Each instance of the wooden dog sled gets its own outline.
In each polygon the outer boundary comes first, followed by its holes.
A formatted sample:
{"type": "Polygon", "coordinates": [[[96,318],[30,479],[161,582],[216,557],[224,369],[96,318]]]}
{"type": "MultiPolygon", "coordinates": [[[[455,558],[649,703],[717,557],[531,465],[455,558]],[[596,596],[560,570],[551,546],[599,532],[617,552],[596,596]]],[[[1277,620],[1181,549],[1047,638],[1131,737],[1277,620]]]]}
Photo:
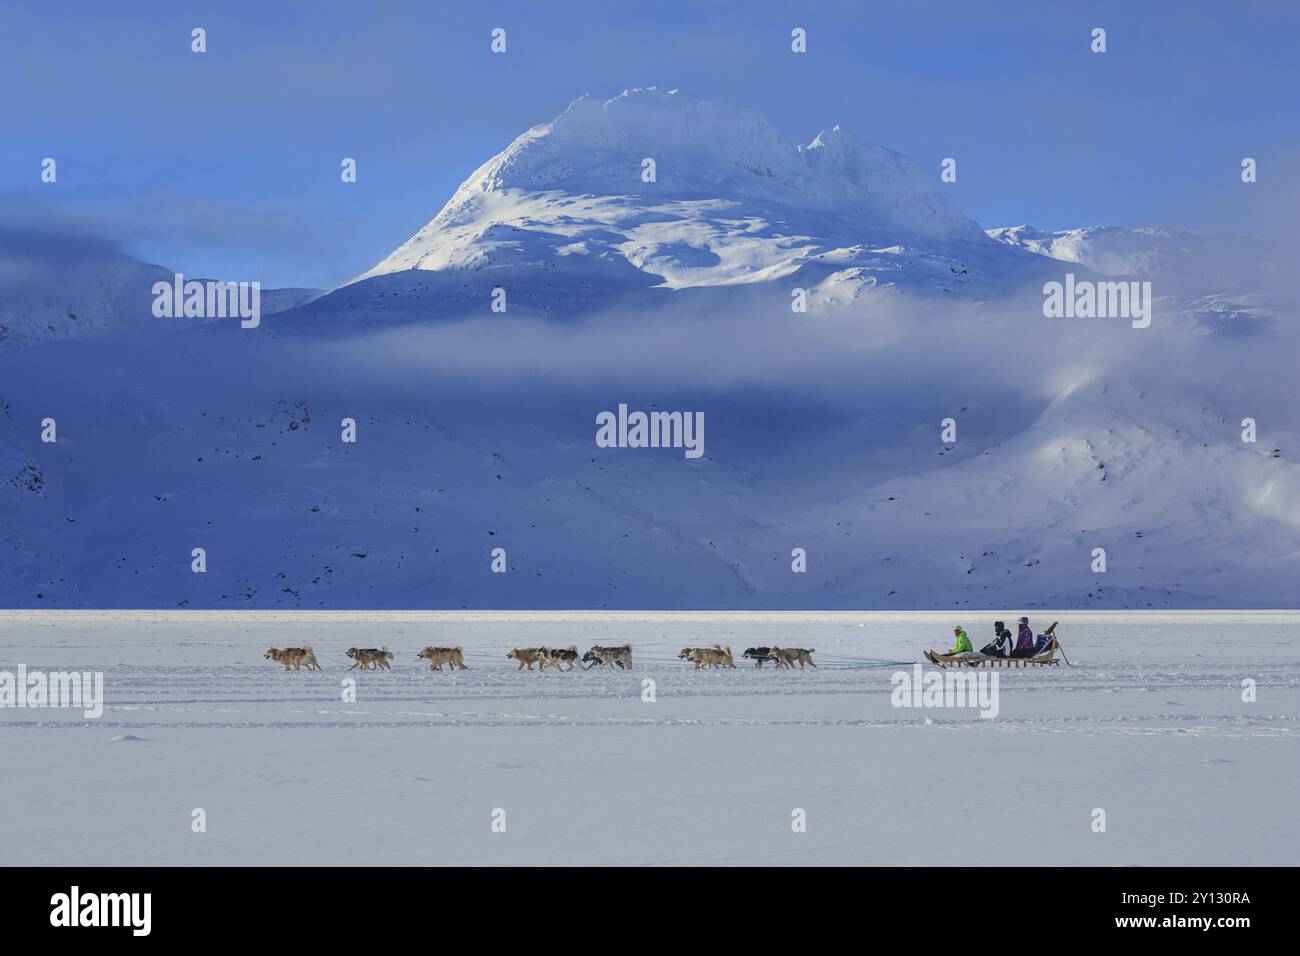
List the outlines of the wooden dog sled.
{"type": "Polygon", "coordinates": [[[923,652],[925,657],[933,663],[943,668],[950,666],[993,667],[1012,667],[1055,666],[1060,662],[1056,657],[1058,650],[1068,666],[1069,662],[1054,632],[1058,622],[1054,622],[1044,633],[1049,637],[1045,650],[1036,656],[1020,658],[985,655],[974,651],[951,655],[929,650],[923,652]]]}

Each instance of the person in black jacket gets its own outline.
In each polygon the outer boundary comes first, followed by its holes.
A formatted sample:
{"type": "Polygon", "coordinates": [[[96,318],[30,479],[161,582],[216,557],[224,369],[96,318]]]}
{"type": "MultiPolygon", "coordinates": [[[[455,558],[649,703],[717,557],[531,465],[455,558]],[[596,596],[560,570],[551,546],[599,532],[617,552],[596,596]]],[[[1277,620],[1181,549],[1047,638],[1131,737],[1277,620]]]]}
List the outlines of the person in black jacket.
{"type": "Polygon", "coordinates": [[[980,650],[987,656],[1009,657],[1013,646],[1013,637],[1003,621],[996,621],[995,626],[995,639],[980,650]]]}

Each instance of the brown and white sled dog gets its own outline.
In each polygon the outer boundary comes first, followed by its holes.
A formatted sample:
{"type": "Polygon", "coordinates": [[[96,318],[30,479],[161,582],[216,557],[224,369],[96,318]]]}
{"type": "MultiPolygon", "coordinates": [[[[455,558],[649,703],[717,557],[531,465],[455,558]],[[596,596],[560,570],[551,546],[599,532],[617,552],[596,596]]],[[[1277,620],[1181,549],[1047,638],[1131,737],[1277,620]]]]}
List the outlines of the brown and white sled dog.
{"type": "Polygon", "coordinates": [[[632,657],[630,643],[615,647],[611,647],[596,645],[583,655],[583,664],[598,665],[603,668],[616,666],[623,669],[632,669],[632,657]]]}
{"type": "Polygon", "coordinates": [[[388,661],[393,658],[393,654],[385,647],[378,649],[368,648],[364,649],[353,647],[346,650],[346,656],[354,659],[354,663],[349,669],[355,669],[359,667],[363,669],[376,668],[391,669],[388,661]]]}
{"type": "Polygon", "coordinates": [[[802,670],[807,664],[817,668],[811,656],[816,649],[788,648],[774,648],[770,650],[769,659],[775,661],[777,667],[783,667],[792,668],[794,663],[798,663],[802,670]]]}
{"type": "Polygon", "coordinates": [[[417,661],[422,659],[430,661],[430,670],[441,671],[444,664],[449,665],[449,670],[462,669],[468,669],[463,661],[462,647],[456,647],[452,648],[427,646],[417,654],[417,661]]]}
{"type": "Polygon", "coordinates": [[[310,645],[305,645],[301,647],[290,647],[281,649],[269,648],[264,655],[264,659],[270,659],[282,664],[285,670],[298,670],[305,664],[309,670],[321,670],[310,645]]]}
{"type": "Polygon", "coordinates": [[[574,645],[567,648],[540,648],[541,662],[539,670],[544,670],[548,665],[559,670],[572,670],[578,663],[579,656],[574,645]],[[560,665],[567,664],[567,668],[560,665]]]}
{"type": "Polygon", "coordinates": [[[686,648],[679,654],[679,658],[690,660],[694,663],[695,669],[722,667],[734,668],[735,666],[730,647],[723,648],[719,645],[715,645],[711,648],[686,648]]]}
{"type": "Polygon", "coordinates": [[[522,670],[526,668],[531,671],[534,664],[542,661],[542,648],[530,647],[532,648],[514,648],[506,654],[506,658],[518,661],[518,670],[522,670]]]}

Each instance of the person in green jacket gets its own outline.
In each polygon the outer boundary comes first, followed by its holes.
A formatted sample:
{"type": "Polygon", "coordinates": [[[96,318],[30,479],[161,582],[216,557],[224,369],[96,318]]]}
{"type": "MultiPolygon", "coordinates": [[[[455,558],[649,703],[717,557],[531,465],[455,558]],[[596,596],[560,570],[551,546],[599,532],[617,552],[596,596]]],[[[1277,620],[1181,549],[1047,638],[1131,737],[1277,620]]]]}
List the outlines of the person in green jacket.
{"type": "Polygon", "coordinates": [[[964,652],[972,652],[973,648],[967,634],[961,626],[954,626],[955,643],[955,647],[948,651],[948,655],[958,654],[964,652]]]}

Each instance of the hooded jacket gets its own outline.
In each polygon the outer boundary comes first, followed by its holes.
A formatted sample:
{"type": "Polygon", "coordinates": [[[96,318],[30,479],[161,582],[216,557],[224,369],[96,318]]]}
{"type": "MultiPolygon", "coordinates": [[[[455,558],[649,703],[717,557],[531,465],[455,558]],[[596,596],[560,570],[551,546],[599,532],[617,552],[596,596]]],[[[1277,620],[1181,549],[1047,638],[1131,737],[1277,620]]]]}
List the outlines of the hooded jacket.
{"type": "Polygon", "coordinates": [[[1019,624],[1019,632],[1016,647],[1016,652],[1027,651],[1033,651],[1035,644],[1035,638],[1031,627],[1026,623],[1019,624]]]}

